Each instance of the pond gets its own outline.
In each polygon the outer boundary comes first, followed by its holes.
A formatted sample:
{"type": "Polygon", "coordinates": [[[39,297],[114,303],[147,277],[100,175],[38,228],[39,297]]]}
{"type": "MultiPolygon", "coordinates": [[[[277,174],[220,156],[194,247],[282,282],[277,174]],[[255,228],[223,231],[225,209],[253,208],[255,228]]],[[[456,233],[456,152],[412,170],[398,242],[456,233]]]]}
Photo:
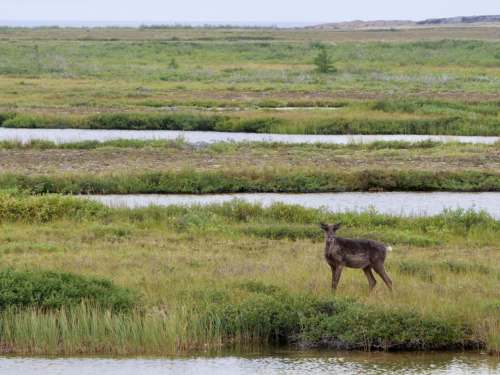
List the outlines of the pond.
{"type": "Polygon", "coordinates": [[[52,358],[54,359],[9,357],[0,358],[0,374],[5,375],[29,375],[33,374],[56,375],[95,375],[113,375],[200,374],[229,374],[233,375],[260,374],[374,374],[451,374],[455,375],[460,374],[498,374],[500,370],[500,362],[498,358],[474,353],[413,353],[399,354],[377,353],[318,353],[298,352],[258,356],[247,355],[243,356],[176,358],[169,359],[151,358],[132,358],[116,359],[94,358],[52,358]]]}
{"type": "Polygon", "coordinates": [[[500,192],[468,193],[438,192],[427,193],[411,192],[382,192],[380,193],[327,193],[291,194],[269,193],[241,194],[184,195],[173,194],[157,195],[153,194],[113,195],[90,195],[82,197],[98,201],[110,207],[121,207],[138,208],[153,205],[161,206],[176,205],[198,205],[219,204],[237,199],[247,202],[260,204],[268,206],[274,203],[282,203],[298,205],[310,208],[324,208],[332,212],[357,211],[365,211],[372,208],[380,213],[405,216],[437,215],[445,209],[464,209],[483,210],[496,218],[500,220],[500,192]]]}
{"type": "Polygon", "coordinates": [[[34,140],[44,140],[59,143],[67,143],[85,141],[97,141],[101,142],[120,139],[141,140],[172,140],[181,139],[189,143],[246,142],[276,142],[293,144],[308,143],[326,143],[335,144],[368,143],[378,141],[395,141],[416,142],[429,140],[439,142],[454,142],[484,144],[491,144],[500,141],[500,137],[462,136],[403,135],[302,135],[242,133],[203,131],[131,130],[102,130],[80,129],[20,129],[0,128],[0,141],[18,141],[24,143],[34,140]]]}

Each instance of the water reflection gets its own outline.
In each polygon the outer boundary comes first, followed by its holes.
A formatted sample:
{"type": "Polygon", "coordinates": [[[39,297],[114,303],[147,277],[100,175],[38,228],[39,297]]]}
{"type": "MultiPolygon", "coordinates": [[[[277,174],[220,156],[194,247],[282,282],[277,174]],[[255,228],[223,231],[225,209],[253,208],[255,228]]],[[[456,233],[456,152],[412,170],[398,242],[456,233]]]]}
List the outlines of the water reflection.
{"type": "Polygon", "coordinates": [[[463,209],[484,210],[494,217],[500,220],[500,193],[496,192],[472,193],[457,193],[445,192],[423,193],[401,192],[383,192],[381,193],[333,193],[299,194],[260,193],[252,194],[225,194],[203,195],[177,195],[173,194],[163,195],[92,195],[83,197],[98,201],[112,207],[126,207],[133,208],[146,207],[152,205],[164,206],[173,205],[196,205],[219,204],[237,199],[252,203],[259,203],[267,207],[276,202],[299,205],[310,208],[325,208],[331,212],[362,211],[372,208],[381,213],[406,216],[433,215],[439,214],[445,209],[463,209]]]}
{"type": "Polygon", "coordinates": [[[133,374],[149,375],[158,374],[321,374],[388,374],[497,374],[500,370],[499,358],[479,354],[435,353],[419,353],[399,354],[377,353],[335,353],[288,353],[263,356],[240,356],[183,358],[169,359],[150,359],[146,358],[128,359],[72,358],[49,359],[35,358],[0,358],[0,373],[5,375],[58,374],[100,375],[133,374]]]}
{"type": "Polygon", "coordinates": [[[294,144],[303,143],[329,143],[334,144],[367,143],[378,141],[397,141],[416,142],[430,140],[438,142],[453,142],[491,144],[500,141],[500,137],[460,136],[403,135],[302,135],[272,134],[242,133],[199,131],[178,131],[144,130],[139,131],[129,130],[101,130],[79,129],[20,129],[0,128],[0,141],[18,141],[24,143],[34,140],[45,140],[57,143],[64,143],[84,141],[106,141],[120,139],[149,140],[171,140],[182,139],[189,143],[243,142],[277,142],[294,144]]]}

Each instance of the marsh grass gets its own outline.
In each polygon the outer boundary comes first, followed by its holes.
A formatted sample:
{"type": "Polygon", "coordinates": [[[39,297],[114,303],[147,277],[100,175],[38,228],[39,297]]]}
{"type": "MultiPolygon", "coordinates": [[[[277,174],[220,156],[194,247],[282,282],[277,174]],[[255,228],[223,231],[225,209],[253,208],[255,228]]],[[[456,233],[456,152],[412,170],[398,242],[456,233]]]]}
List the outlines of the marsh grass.
{"type": "MultiPolygon", "coordinates": [[[[278,204],[268,208],[241,202],[203,207],[153,207],[142,209],[109,209],[100,204],[58,195],[32,196],[26,193],[185,192],[189,193],[243,191],[446,190],[467,191],[498,190],[499,178],[495,171],[393,171],[382,167],[367,171],[313,173],[309,168],[210,172],[204,171],[117,173],[111,175],[63,174],[40,176],[33,173],[2,174],[0,185],[12,191],[0,194],[0,259],[13,273],[33,272],[39,274],[62,271],[88,278],[99,278],[139,293],[141,305],[128,311],[114,311],[91,302],[54,304],[49,307],[34,303],[11,304],[0,311],[0,345],[5,352],[32,354],[170,354],[235,345],[299,344],[304,347],[312,346],[370,350],[481,348],[500,351],[499,221],[481,212],[448,211],[433,217],[397,217],[373,212],[332,214],[325,211],[278,204]],[[360,271],[345,270],[337,296],[330,295],[330,271],[324,261],[321,233],[316,227],[319,221],[343,222],[340,235],[378,239],[394,247],[386,266],[396,285],[393,296],[379,285],[371,295],[360,271]]],[[[492,29],[484,28],[346,33],[312,30],[152,29],[0,29],[0,83],[2,87],[0,125],[21,128],[167,129],[302,134],[415,134],[500,135],[498,101],[498,42],[492,29]],[[335,75],[316,74],[311,63],[318,44],[314,41],[343,42],[325,46],[339,69],[335,75]],[[277,107],[318,107],[281,112],[277,107]],[[163,107],[184,106],[168,113],[163,107]],[[477,38],[491,40],[448,40],[455,38],[477,38]],[[167,67],[174,56],[178,67],[167,67]],[[326,112],[322,107],[340,107],[326,112]]],[[[66,147],[75,149],[168,147],[183,148],[187,145],[128,141],[58,145],[37,141],[27,145],[3,142],[0,148],[43,150],[66,147]]],[[[378,144],[346,147],[347,151],[382,149],[386,154],[408,151],[414,146],[378,144]]],[[[456,155],[467,146],[438,146],[430,143],[417,146],[415,153],[440,152],[442,147],[456,155]]],[[[244,146],[210,145],[207,152],[224,153],[244,146]]],[[[307,146],[313,154],[325,146],[307,146]]]]}
{"type": "Polygon", "coordinates": [[[6,192],[0,204],[0,244],[21,247],[29,240],[31,244],[24,252],[1,252],[3,264],[17,269],[63,270],[89,277],[106,278],[139,294],[142,305],[128,313],[112,312],[93,304],[66,306],[45,311],[32,306],[21,310],[10,307],[1,312],[2,344],[5,350],[20,353],[57,354],[169,354],[239,345],[299,344],[303,346],[391,350],[408,349],[476,348],[487,345],[490,350],[498,350],[498,255],[499,223],[485,213],[451,211],[432,217],[395,217],[372,212],[332,214],[325,211],[278,204],[268,208],[241,202],[203,207],[152,207],[141,209],[109,209],[94,203],[63,196],[30,196],[6,192]],[[381,239],[395,248],[386,262],[397,289],[392,297],[380,286],[369,296],[363,273],[347,270],[343,276],[338,295],[332,299],[329,287],[330,273],[322,257],[321,230],[315,229],[319,221],[344,222],[343,236],[362,237],[381,239]],[[28,214],[50,204],[56,208],[41,216],[28,214]],[[50,243],[59,249],[49,253],[35,244],[50,243]]]}
{"type": "Polygon", "coordinates": [[[239,171],[207,171],[185,170],[177,172],[151,172],[128,174],[87,175],[81,174],[23,175],[7,173],[0,175],[0,188],[25,190],[35,194],[52,193],[77,194],[123,194],[146,193],[174,193],[197,194],[221,193],[264,192],[301,193],[361,191],[500,191],[500,176],[494,172],[467,170],[460,171],[392,170],[366,170],[346,172],[334,170],[287,170],[283,169],[249,170],[243,169],[239,171]]]}
{"type": "MultiPolygon", "coordinates": [[[[341,150],[363,151],[380,150],[417,150],[434,149],[457,152],[457,148],[465,148],[471,145],[454,142],[442,142],[427,140],[414,142],[398,141],[377,141],[366,143],[328,144],[319,143],[313,144],[306,143],[302,144],[285,144],[277,142],[221,142],[194,146],[186,142],[181,138],[174,140],[143,140],[121,139],[105,141],[86,141],[62,143],[36,139],[25,142],[17,141],[0,141],[0,149],[8,150],[23,149],[45,150],[54,149],[61,149],[90,150],[102,148],[131,148],[135,149],[148,148],[173,148],[199,150],[206,150],[210,152],[221,154],[240,151],[244,148],[251,148],[264,151],[284,149],[309,151],[341,150]]],[[[488,148],[500,148],[500,142],[491,145],[481,144],[472,145],[478,152],[488,148]]]]}
{"type": "Polygon", "coordinates": [[[69,128],[92,129],[151,130],[217,131],[257,133],[300,134],[330,134],[335,135],[358,134],[420,134],[443,135],[471,135],[496,136],[500,135],[500,122],[496,103],[476,109],[471,105],[465,105],[436,103],[435,106],[410,101],[409,103],[386,104],[382,102],[374,103],[373,108],[357,105],[337,113],[326,114],[320,111],[296,112],[292,115],[288,113],[262,113],[258,111],[248,111],[223,115],[192,112],[166,113],[114,113],[84,116],[79,116],[36,114],[19,114],[0,117],[0,125],[9,128],[69,128]]]}
{"type": "Polygon", "coordinates": [[[471,340],[468,328],[431,317],[422,317],[415,313],[385,310],[368,311],[368,307],[348,300],[319,300],[309,297],[288,295],[282,292],[264,293],[256,290],[237,304],[222,301],[199,304],[196,308],[182,307],[175,311],[152,311],[147,313],[137,310],[124,313],[118,313],[88,304],[60,308],[52,311],[42,311],[34,308],[22,309],[9,308],[0,312],[1,344],[4,352],[46,355],[104,354],[121,355],[144,354],[148,355],[175,354],[197,351],[216,350],[221,348],[297,344],[303,347],[324,347],[340,349],[389,350],[405,349],[419,350],[482,347],[483,343],[471,340]]]}

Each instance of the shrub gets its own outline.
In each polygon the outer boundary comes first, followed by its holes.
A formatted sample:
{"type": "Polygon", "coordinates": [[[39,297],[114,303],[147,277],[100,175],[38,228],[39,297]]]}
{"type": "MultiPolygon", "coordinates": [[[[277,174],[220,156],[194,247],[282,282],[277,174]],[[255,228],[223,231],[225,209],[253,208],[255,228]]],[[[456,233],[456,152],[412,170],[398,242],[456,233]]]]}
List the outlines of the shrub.
{"type": "Polygon", "coordinates": [[[32,115],[22,115],[18,114],[7,119],[3,122],[2,126],[10,128],[77,128],[82,127],[81,120],[71,117],[42,116],[32,115]]]}
{"type": "MultiPolygon", "coordinates": [[[[423,316],[415,312],[394,309],[386,310],[372,306],[368,307],[356,302],[341,300],[329,301],[330,308],[324,312],[308,317],[303,323],[304,331],[300,336],[308,346],[336,349],[391,350],[422,350],[445,349],[470,346],[471,344],[468,340],[469,332],[468,328],[460,326],[442,318],[423,316]]],[[[323,302],[323,311],[325,306],[323,302]]]]}
{"type": "Polygon", "coordinates": [[[336,72],[336,68],[333,65],[330,57],[325,47],[323,46],[322,46],[318,48],[320,50],[318,54],[315,58],[314,60],[314,64],[315,64],[318,72],[323,73],[329,73],[336,72]]]}
{"type": "Polygon", "coordinates": [[[57,308],[76,305],[85,301],[96,305],[115,310],[123,310],[130,309],[135,303],[136,297],[133,292],[127,289],[115,286],[112,282],[102,279],[83,277],[67,273],[61,273],[45,271],[33,271],[21,272],[10,269],[0,270],[0,308],[3,309],[12,306],[18,307],[57,308]]]}
{"type": "Polygon", "coordinates": [[[170,61],[168,68],[171,69],[175,70],[179,68],[179,64],[177,62],[175,58],[172,58],[170,61]]]}
{"type": "Polygon", "coordinates": [[[58,196],[49,196],[39,197],[19,195],[7,193],[0,193],[0,222],[5,221],[15,221],[19,220],[29,222],[48,222],[56,219],[65,218],[77,219],[87,217],[91,217],[105,214],[107,210],[104,206],[98,203],[74,198],[58,196]]]}
{"type": "Polygon", "coordinates": [[[0,112],[0,126],[3,126],[4,122],[10,119],[15,117],[16,115],[15,113],[11,112],[0,112]]]}
{"type": "Polygon", "coordinates": [[[423,350],[467,347],[473,343],[469,339],[470,333],[468,328],[441,318],[424,316],[415,312],[395,309],[389,310],[364,305],[349,299],[320,299],[310,296],[292,295],[274,287],[267,287],[263,284],[250,282],[241,286],[252,294],[237,303],[225,300],[209,305],[204,317],[204,324],[211,327],[216,326],[223,338],[249,342],[289,344],[294,343],[304,347],[321,347],[337,349],[390,350],[423,350]]]}

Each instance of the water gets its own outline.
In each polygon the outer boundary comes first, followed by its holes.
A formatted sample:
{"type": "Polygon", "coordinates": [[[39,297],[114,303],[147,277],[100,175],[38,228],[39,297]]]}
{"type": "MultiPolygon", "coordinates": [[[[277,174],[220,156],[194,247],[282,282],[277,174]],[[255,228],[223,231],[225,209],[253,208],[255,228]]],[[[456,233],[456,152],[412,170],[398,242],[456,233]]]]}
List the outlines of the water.
{"type": "Polygon", "coordinates": [[[453,142],[483,144],[492,144],[500,141],[500,137],[460,136],[405,135],[304,135],[242,133],[199,131],[137,130],[101,130],[79,129],[20,129],[0,128],[0,141],[18,141],[24,143],[35,140],[44,140],[59,143],[65,143],[85,141],[105,141],[121,139],[146,140],[171,140],[182,139],[189,143],[244,142],[277,142],[294,144],[303,143],[327,143],[334,144],[367,143],[378,141],[397,141],[416,142],[429,140],[439,142],[453,142]]]}
{"type": "Polygon", "coordinates": [[[110,207],[126,207],[133,208],[146,207],[152,205],[162,206],[175,205],[196,205],[219,204],[237,199],[252,203],[259,203],[264,206],[268,206],[276,202],[299,205],[310,208],[325,208],[331,212],[362,211],[372,208],[381,213],[406,216],[435,215],[446,209],[463,209],[484,210],[494,217],[500,220],[500,192],[468,193],[435,192],[431,193],[395,192],[383,192],[381,193],[330,193],[296,194],[267,193],[245,194],[182,195],[171,194],[165,195],[89,195],[84,197],[101,202],[110,207]]]}
{"type": "Polygon", "coordinates": [[[389,354],[385,353],[302,353],[292,354],[288,353],[284,355],[276,355],[260,357],[245,356],[184,358],[170,359],[149,359],[145,358],[129,359],[75,358],[56,358],[52,359],[36,358],[0,358],[0,374],[5,375],[32,374],[57,375],[61,374],[68,375],[114,375],[193,374],[229,374],[233,375],[260,374],[364,374],[368,375],[379,374],[451,374],[455,375],[462,374],[476,375],[481,374],[500,374],[500,366],[498,358],[478,354],[436,353],[389,354]]]}

